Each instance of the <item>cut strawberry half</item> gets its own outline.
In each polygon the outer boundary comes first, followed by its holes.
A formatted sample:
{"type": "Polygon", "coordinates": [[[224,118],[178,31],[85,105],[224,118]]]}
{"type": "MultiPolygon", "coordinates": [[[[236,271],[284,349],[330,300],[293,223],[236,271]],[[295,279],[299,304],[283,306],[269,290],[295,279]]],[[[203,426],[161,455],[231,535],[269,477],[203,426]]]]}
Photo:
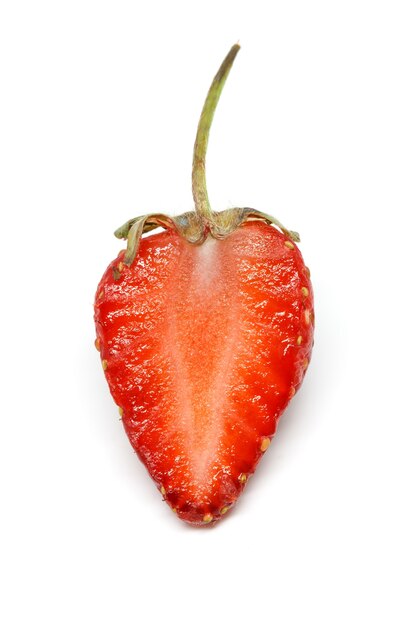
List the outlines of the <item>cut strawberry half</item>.
{"type": "Polygon", "coordinates": [[[216,75],[203,110],[196,141],[192,182],[197,211],[173,219],[161,214],[144,216],[128,222],[115,234],[128,239],[128,246],[107,269],[98,287],[95,302],[96,342],[112,395],[119,408],[128,437],[166,500],[179,517],[193,524],[207,524],[217,520],[233,506],[275,433],[278,419],[301,383],[310,359],[313,340],[313,300],[309,273],[295,244],[296,233],[272,226],[273,218],[247,207],[214,214],[209,207],[205,183],[205,153],[210,125],[219,94],[239,47],[234,46],[216,75]],[[142,233],[162,225],[166,231],[141,239],[142,233]]]}

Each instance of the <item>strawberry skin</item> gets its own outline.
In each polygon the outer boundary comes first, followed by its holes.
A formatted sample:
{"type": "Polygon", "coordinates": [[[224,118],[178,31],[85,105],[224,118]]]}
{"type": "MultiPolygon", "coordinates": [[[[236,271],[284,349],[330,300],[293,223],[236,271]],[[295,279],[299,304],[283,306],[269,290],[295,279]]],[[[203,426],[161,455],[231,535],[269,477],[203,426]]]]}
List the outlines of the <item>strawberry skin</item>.
{"type": "Polygon", "coordinates": [[[132,263],[126,266],[124,250],[107,269],[97,289],[95,304],[96,343],[111,393],[120,411],[129,440],[168,503],[181,519],[196,525],[208,524],[217,520],[233,506],[274,435],[278,419],[301,384],[311,356],[314,320],[312,288],[308,270],[296,245],[288,236],[267,223],[249,221],[221,240],[209,235],[201,245],[193,245],[172,229],[144,238],[132,263]]]}

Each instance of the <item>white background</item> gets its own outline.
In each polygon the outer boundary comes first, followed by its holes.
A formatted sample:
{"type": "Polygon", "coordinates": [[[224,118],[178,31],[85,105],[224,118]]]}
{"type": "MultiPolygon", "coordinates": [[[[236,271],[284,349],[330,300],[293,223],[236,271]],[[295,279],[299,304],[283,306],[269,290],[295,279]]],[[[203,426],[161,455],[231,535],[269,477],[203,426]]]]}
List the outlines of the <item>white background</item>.
{"type": "Polygon", "coordinates": [[[415,625],[417,621],[416,588],[416,480],[417,476],[415,215],[417,208],[417,9],[414,1],[182,2],[4,1],[0,10],[1,292],[1,354],[2,409],[0,443],[2,573],[0,617],[4,626],[27,625],[239,624],[322,625],[415,625]],[[315,287],[317,327],[313,360],[303,387],[280,424],[277,437],[233,513],[212,529],[193,529],[176,520],[133,453],[111,400],[94,346],[93,297],[99,278],[121,247],[111,232],[129,218],[151,210],[177,212],[191,209],[191,155],[198,118],[209,84],[227,50],[239,39],[242,47],[220,102],[212,130],[208,159],[209,194],[215,210],[241,204],[272,213],[302,236],[301,247],[315,287]]]}

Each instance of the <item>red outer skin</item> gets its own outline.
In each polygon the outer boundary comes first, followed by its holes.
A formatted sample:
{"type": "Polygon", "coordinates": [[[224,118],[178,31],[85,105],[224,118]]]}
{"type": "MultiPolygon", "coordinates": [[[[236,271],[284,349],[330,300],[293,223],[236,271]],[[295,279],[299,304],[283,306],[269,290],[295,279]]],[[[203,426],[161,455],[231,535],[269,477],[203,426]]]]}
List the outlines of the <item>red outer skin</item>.
{"type": "Polygon", "coordinates": [[[142,239],[137,257],[129,268],[123,265],[124,251],[108,267],[98,287],[95,300],[96,346],[99,350],[112,396],[120,409],[125,429],[133,447],[163,494],[164,498],[181,519],[196,525],[214,523],[233,506],[275,432],[278,419],[301,384],[311,356],[314,320],[312,288],[308,270],[296,245],[276,229],[262,222],[246,223],[223,241],[211,240],[195,247],[170,230],[142,239]]]}

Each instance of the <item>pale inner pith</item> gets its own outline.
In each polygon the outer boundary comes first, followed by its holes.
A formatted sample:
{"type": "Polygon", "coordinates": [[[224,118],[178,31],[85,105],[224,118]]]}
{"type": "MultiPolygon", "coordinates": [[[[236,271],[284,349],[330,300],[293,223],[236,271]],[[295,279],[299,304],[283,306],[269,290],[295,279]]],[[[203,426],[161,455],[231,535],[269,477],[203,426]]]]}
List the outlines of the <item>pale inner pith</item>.
{"type": "Polygon", "coordinates": [[[178,282],[168,295],[169,313],[167,320],[167,358],[171,360],[176,380],[176,401],[178,416],[171,424],[172,434],[182,434],[186,443],[193,476],[200,481],[211,472],[220,443],[220,434],[224,431],[223,422],[227,405],[227,389],[236,356],[239,328],[234,322],[238,317],[239,304],[235,284],[236,278],[234,264],[228,261],[226,249],[222,242],[210,238],[202,246],[195,248],[186,244],[183,248],[177,274],[178,282]]]}

